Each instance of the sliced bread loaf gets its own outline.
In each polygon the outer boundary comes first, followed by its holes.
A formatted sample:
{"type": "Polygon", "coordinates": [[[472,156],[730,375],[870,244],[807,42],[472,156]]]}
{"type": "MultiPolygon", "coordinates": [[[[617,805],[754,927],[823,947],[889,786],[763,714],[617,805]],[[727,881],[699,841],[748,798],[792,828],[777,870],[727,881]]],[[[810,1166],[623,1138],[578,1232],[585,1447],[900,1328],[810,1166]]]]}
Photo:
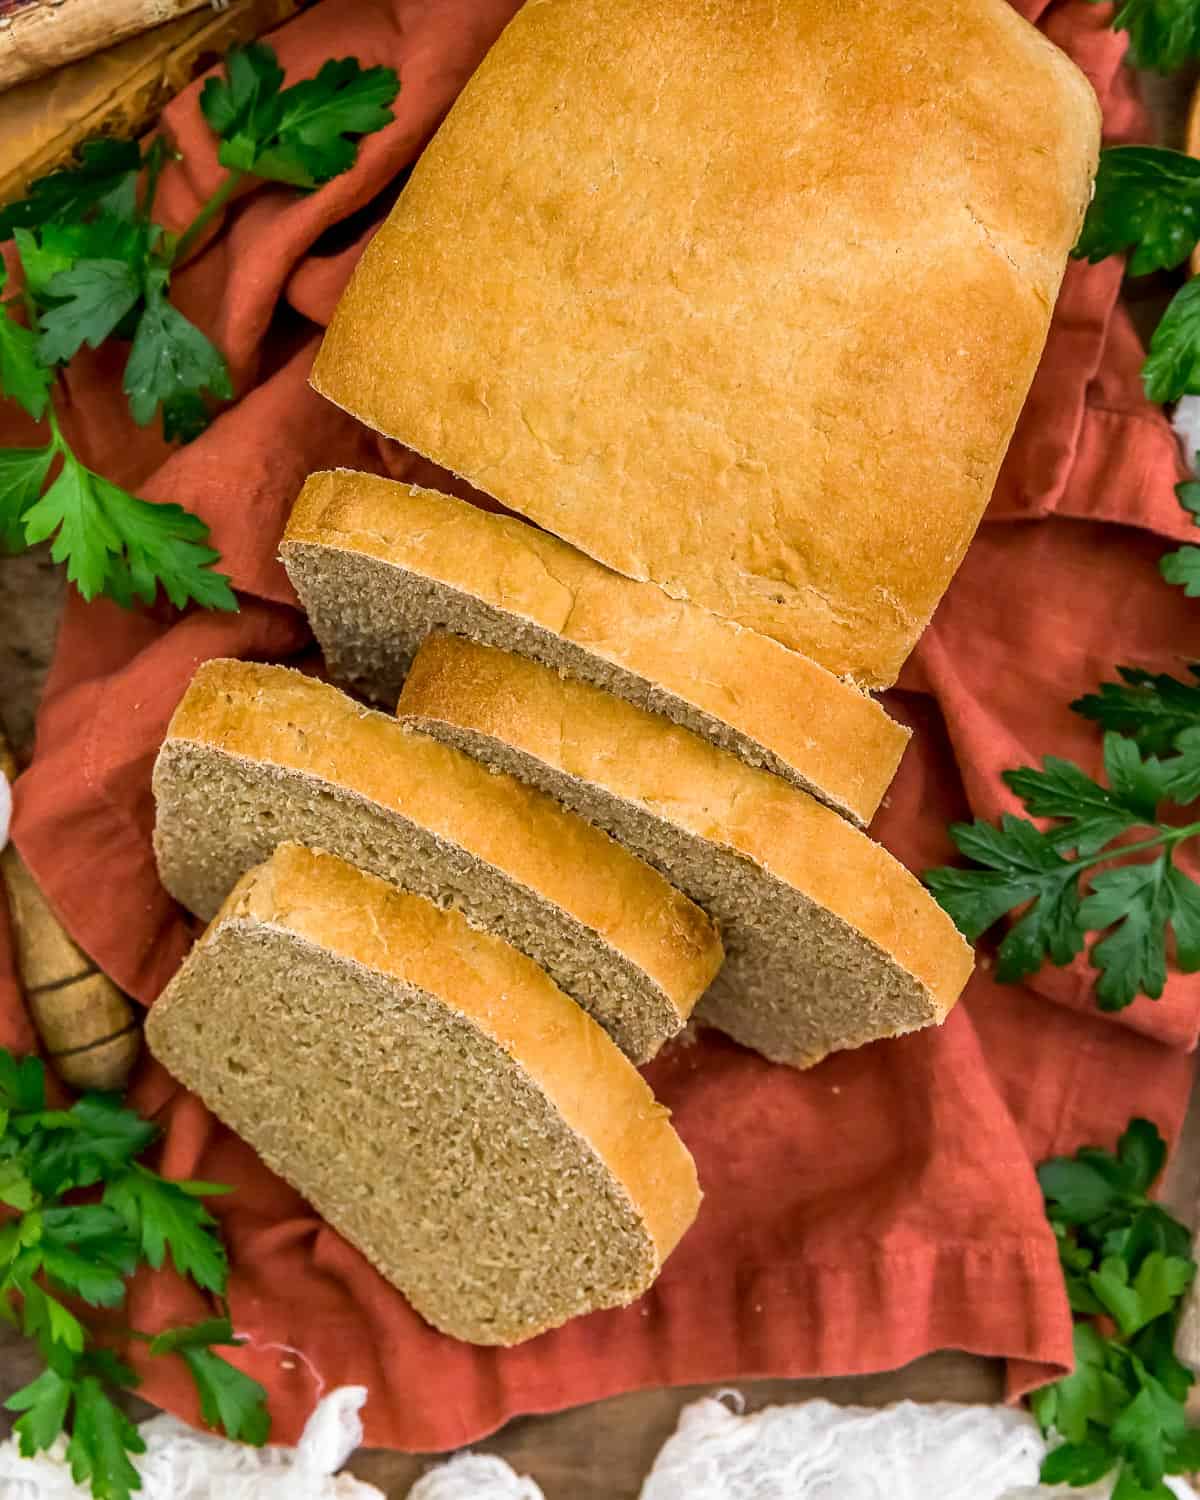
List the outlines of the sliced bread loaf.
{"type": "Polygon", "coordinates": [[[627,1304],[645,1291],[696,1214],[700,1199],[694,1163],[644,1081],[597,1026],[528,959],[452,911],[395,889],[331,856],[288,845],[241,879],[210,928],[151,1011],[145,1031],[152,1052],[408,1297],[419,1314],[446,1334],[478,1344],[513,1344],[593,1309],[627,1304]]]}
{"type": "Polygon", "coordinates": [[[437,627],[539,660],[657,712],[801,787],[862,825],[869,821],[891,781],[909,736],[872,698],[795,651],[658,588],[614,572],[575,548],[514,517],[495,514],[433,491],[350,470],[312,474],[296,502],[279,551],[336,680],[392,708],[414,651],[428,632],[437,627]]]}
{"type": "Polygon", "coordinates": [[[156,854],[163,883],[177,899],[204,918],[211,917],[240,876],[288,839],[328,850],[393,883],[462,910],[475,924],[498,933],[548,971],[557,984],[594,1015],[633,1059],[646,1061],[682,1025],[721,962],[721,946],[711,921],[659,874],[600,831],[512,777],[492,774],[471,757],[356,704],[332,687],[282,667],[215,659],[201,666],[176,711],[154,770],[156,854]]]}
{"type": "Polygon", "coordinates": [[[826,1054],[942,1021],[971,973],[973,954],[948,917],[896,858],[811,797],[684,730],[588,684],[566,678],[537,663],[448,635],[434,635],[419,650],[398,705],[404,721],[542,789],[627,844],[718,919],[727,960],[698,1009],[698,1017],[776,1061],[809,1067],[826,1054]]]}

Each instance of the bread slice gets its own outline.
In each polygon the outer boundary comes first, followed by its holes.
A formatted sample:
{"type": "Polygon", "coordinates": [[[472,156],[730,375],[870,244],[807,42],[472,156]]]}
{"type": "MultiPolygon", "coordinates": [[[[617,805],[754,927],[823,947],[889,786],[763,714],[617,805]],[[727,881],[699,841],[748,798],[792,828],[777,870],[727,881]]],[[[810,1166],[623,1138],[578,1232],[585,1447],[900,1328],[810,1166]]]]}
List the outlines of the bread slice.
{"type": "Polygon", "coordinates": [[[209,919],[240,876],[288,839],[328,850],[389,881],[444,904],[458,905],[475,924],[497,933],[542,966],[562,989],[592,1013],[631,1057],[644,1062],[683,1024],[722,960],[719,940],[710,919],[654,871],[600,831],[512,777],[492,774],[470,757],[351,701],[335,688],[281,667],[215,659],[200,667],[174,715],[154,769],[155,848],[163,884],[184,906],[209,919]]]}
{"type": "Polygon", "coordinates": [[[312,474],[301,491],[282,540],[280,553],[336,680],[393,708],[412,654],[429,629],[438,627],[543,661],[673,720],[808,791],[861,825],[870,820],[895,772],[910,734],[868,696],[798,653],[684,601],[672,600],[654,584],[632,581],[522,520],[492,513],[433,491],[349,470],[312,474]]]}
{"type": "Polygon", "coordinates": [[[539,788],[626,843],[718,919],[727,959],[696,1015],[773,1060],[806,1068],[832,1052],[943,1021],[972,971],[972,952],[943,910],[893,856],[811,797],[684,730],[588,684],[564,678],[540,664],[448,635],[434,635],[419,650],[398,706],[405,722],[539,788]]]}
{"type": "Polygon", "coordinates": [[[1089,200],[1100,139],[1100,110],[1085,76],[1005,0],[547,0],[521,8],[461,93],[357,267],[324,338],[310,379],[328,399],[612,567],[786,643],[835,672],[874,686],[891,683],[956,569],[987,502],[1044,344],[1059,284],[1089,200]]]}
{"type": "Polygon", "coordinates": [[[332,856],[286,844],[239,881],[214,922],[151,1011],[145,1032],[153,1054],[288,1181],[441,1331],[476,1344],[513,1344],[593,1309],[626,1304],[644,1293],[697,1213],[700,1197],[694,1162],[643,1080],[602,1031],[527,958],[450,910],[396,889],[332,856]]]}

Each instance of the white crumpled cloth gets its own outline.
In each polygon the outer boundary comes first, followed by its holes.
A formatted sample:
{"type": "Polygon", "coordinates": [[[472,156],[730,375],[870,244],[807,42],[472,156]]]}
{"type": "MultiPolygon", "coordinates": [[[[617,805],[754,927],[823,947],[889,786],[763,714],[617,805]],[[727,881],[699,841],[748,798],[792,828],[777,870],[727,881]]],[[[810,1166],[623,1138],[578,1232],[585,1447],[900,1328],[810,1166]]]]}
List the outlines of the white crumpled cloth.
{"type": "MultiPolygon", "coordinates": [[[[358,1414],[368,1395],[364,1387],[346,1387],[333,1392],[317,1406],[296,1448],[270,1447],[255,1449],[195,1430],[167,1415],[155,1417],[140,1426],[148,1451],[134,1460],[143,1481],[138,1500],[385,1500],[380,1491],[347,1475],[336,1475],[363,1437],[358,1414]]],[[[65,1461],[65,1443],[31,1460],[20,1456],[15,1440],[0,1445],[0,1496],[5,1500],[76,1500],[90,1496],[90,1489],[74,1485],[65,1461]]]]}
{"type": "MultiPolygon", "coordinates": [[[[719,1399],[704,1399],[684,1409],[675,1435],[664,1446],[641,1491],[641,1500],[1040,1500],[1107,1500],[1114,1481],[1086,1489],[1045,1488],[1038,1483],[1038,1471],[1047,1448],[1032,1417],[1011,1408],[904,1402],[884,1409],[844,1408],[820,1400],[743,1416],[719,1399]]],[[[408,1500],[543,1500],[539,1488],[495,1459],[459,1458],[426,1476],[411,1492],[408,1500]]],[[[1196,1500],[1194,1493],[1181,1479],[1167,1480],[1178,1500],[1196,1500]]]]}
{"type": "MultiPolygon", "coordinates": [[[[906,1402],[880,1409],[841,1407],[822,1401],[768,1409],[747,1417],[715,1397],[688,1406],[642,1487],[641,1500],[1040,1500],[1108,1500],[1113,1480],[1084,1490],[1042,1487],[1036,1478],[1047,1447],[1030,1415],[1011,1408],[906,1402]]],[[[317,1408],[297,1448],[250,1449],[196,1431],[164,1415],[142,1426],[149,1450],[138,1462],[144,1486],[139,1500],[384,1500],[377,1488],[337,1472],[362,1437],[358,1414],[367,1393],[360,1387],[332,1392],[317,1408]]],[[[464,1454],[428,1472],[410,1491],[409,1500],[545,1500],[538,1485],[495,1457],[464,1454]]],[[[12,1441],[0,1446],[0,1496],[5,1500],[79,1500],[88,1493],[73,1484],[60,1450],[33,1460],[22,1459],[12,1441]]],[[[1177,1500],[1199,1500],[1183,1479],[1166,1481],[1177,1500]]]]}
{"type": "MultiPolygon", "coordinates": [[[[1042,1496],[1076,1500],[1100,1500],[1110,1494],[1113,1480],[1089,1489],[1046,1488],[1038,1483],[1039,1466],[1048,1449],[1030,1415],[1014,1408],[904,1402],[878,1410],[837,1406],[821,1401],[768,1409],[751,1416],[740,1416],[721,1401],[707,1398],[684,1409],[676,1432],[662,1450],[641,1492],[641,1500],[866,1500],[1032,1500],[1042,1496]]],[[[1181,1480],[1167,1481],[1180,1500],[1195,1500],[1194,1492],[1181,1480]]]]}

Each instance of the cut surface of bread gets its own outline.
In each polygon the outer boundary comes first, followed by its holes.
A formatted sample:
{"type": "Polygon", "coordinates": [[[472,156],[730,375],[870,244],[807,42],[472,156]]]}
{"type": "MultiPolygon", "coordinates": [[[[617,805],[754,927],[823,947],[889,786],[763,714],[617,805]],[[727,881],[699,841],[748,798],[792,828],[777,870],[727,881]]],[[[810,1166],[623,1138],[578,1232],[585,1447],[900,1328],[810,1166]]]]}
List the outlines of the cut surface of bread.
{"type": "Polygon", "coordinates": [[[677,726],[532,661],[446,635],[431,636],[417,654],[398,706],[404,721],[546,791],[647,859],[718,920],[727,959],[696,1015],[775,1061],[808,1067],[829,1053],[943,1021],[972,971],[972,952],[948,917],[899,860],[814,799],[677,726]]]}
{"type": "Polygon", "coordinates": [[[1002,0],[541,0],[522,7],[463,90],[356,268],[319,351],[310,379],[328,399],[619,571],[758,630],[871,687],[891,683],[958,565],[987,502],[1044,344],[1064,268],[1089,200],[1101,133],[1097,101],[1081,71],[1002,0]]]}
{"type": "Polygon", "coordinates": [[[155,847],[161,878],[168,891],[198,915],[210,919],[239,877],[289,839],[329,851],[401,887],[463,910],[473,922],[502,936],[546,969],[557,984],[596,1017],[631,1057],[644,1062],[683,1024],[722,960],[720,943],[711,920],[656,872],[602,832],[512,777],[492,774],[471,757],[353,702],[333,687],[282,667],[215,659],[200,666],[172,719],[154,770],[155,847]]]}
{"type": "Polygon", "coordinates": [[[685,601],[673,600],[654,584],[630,580],[542,530],[433,491],[349,470],[310,475],[292,513],[279,550],[336,681],[393,708],[413,653],[429,630],[439,628],[538,659],[694,730],[753,765],[772,770],[862,825],[870,820],[894,774],[910,734],[871,698],[802,655],[685,601]]]}
{"type": "Polygon", "coordinates": [[[460,914],[397,890],[329,855],[285,844],[265,864],[246,874],[149,1015],[145,1033],[153,1054],[406,1295],[423,1319],[454,1337],[481,1344],[514,1344],[590,1310],[629,1303],[644,1292],[698,1211],[700,1195],[693,1161],[644,1081],[599,1028],[528,959],[460,914]]]}

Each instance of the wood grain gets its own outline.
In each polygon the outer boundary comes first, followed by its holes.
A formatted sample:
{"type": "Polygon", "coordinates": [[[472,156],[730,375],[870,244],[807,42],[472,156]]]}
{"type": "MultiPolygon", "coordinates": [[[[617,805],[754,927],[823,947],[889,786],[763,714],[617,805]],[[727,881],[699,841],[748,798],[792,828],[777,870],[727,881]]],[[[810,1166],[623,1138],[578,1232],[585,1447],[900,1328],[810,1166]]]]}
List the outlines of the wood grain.
{"type": "Polygon", "coordinates": [[[120,40],[156,27],[208,4],[208,0],[56,0],[40,0],[0,17],[0,90],[48,72],[107,47],[120,40]]]}
{"type": "Polygon", "coordinates": [[[82,141],[101,135],[136,136],[148,128],[164,103],[232,46],[263,34],[298,11],[303,0],[234,0],[227,9],[215,13],[207,7],[193,13],[0,94],[0,204],[23,195],[30,181],[66,163],[82,141]]]}

